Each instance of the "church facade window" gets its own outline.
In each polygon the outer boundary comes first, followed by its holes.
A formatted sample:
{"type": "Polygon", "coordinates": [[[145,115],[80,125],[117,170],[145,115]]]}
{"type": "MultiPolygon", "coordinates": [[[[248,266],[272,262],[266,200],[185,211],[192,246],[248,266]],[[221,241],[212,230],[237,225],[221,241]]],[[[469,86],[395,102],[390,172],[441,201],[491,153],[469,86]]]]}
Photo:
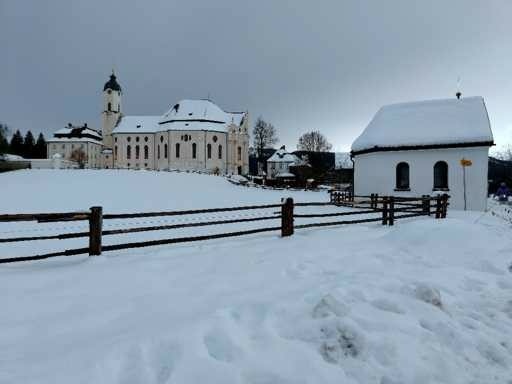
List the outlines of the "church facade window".
{"type": "Polygon", "coordinates": [[[127,159],[131,159],[131,147],[132,146],[128,145],[126,151],[126,157],[127,159]]]}
{"type": "Polygon", "coordinates": [[[110,102],[108,104],[108,111],[109,111],[113,110],[111,108],[112,106],[110,102]]]}
{"type": "Polygon", "coordinates": [[[175,148],[175,157],[178,158],[180,157],[180,144],[178,143],[176,143],[175,148]]]}
{"type": "Polygon", "coordinates": [[[242,157],[242,149],[239,145],[239,147],[237,147],[237,157],[238,161],[241,161],[242,157]]]}
{"type": "Polygon", "coordinates": [[[222,159],[222,145],[219,145],[218,148],[218,159],[222,159]]]}
{"type": "Polygon", "coordinates": [[[158,145],[157,148],[157,158],[160,159],[160,145],[158,145]]]}
{"type": "Polygon", "coordinates": [[[164,156],[167,160],[168,156],[168,146],[166,143],[164,146],[164,156]]]}
{"type": "Polygon", "coordinates": [[[144,147],[144,159],[148,159],[149,157],[149,148],[146,144],[144,147]]]}
{"type": "Polygon", "coordinates": [[[141,146],[137,145],[135,147],[135,159],[139,159],[140,155],[140,147],[141,146]]]}
{"type": "Polygon", "coordinates": [[[192,158],[195,159],[196,159],[197,153],[197,147],[196,143],[192,143],[192,158]]]}
{"type": "Polygon", "coordinates": [[[211,159],[211,148],[212,148],[210,143],[208,143],[207,148],[207,158],[210,159],[211,159]]]}

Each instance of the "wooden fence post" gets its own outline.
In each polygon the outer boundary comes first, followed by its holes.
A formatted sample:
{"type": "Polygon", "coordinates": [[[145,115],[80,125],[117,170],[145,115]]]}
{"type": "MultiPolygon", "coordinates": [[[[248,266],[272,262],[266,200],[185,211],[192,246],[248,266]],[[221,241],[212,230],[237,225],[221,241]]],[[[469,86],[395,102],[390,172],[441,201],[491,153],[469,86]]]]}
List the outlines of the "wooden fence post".
{"type": "Polygon", "coordinates": [[[383,201],[382,218],[382,225],[387,225],[388,223],[388,199],[387,197],[383,197],[383,201]]]}
{"type": "Polygon", "coordinates": [[[101,255],[102,247],[102,219],[103,221],[102,207],[96,207],[98,206],[89,208],[91,211],[89,219],[89,255],[101,255]]]}
{"type": "Polygon", "coordinates": [[[428,195],[424,195],[422,196],[423,200],[422,199],[423,207],[423,213],[426,215],[430,216],[430,198],[428,195]]]}
{"type": "Polygon", "coordinates": [[[292,198],[286,198],[282,204],[281,213],[281,233],[282,237],[291,236],[294,232],[294,220],[293,215],[294,207],[294,203],[292,198]]]}
{"type": "Polygon", "coordinates": [[[394,196],[390,196],[389,199],[389,209],[388,220],[388,224],[389,226],[393,226],[394,224],[395,211],[394,202],[394,196]]]}
{"type": "Polygon", "coordinates": [[[435,218],[437,219],[441,218],[441,197],[442,196],[438,195],[436,197],[436,207],[435,218]]]}
{"type": "Polygon", "coordinates": [[[447,194],[443,194],[442,199],[442,203],[441,218],[446,218],[447,212],[448,200],[448,196],[447,194]]]}

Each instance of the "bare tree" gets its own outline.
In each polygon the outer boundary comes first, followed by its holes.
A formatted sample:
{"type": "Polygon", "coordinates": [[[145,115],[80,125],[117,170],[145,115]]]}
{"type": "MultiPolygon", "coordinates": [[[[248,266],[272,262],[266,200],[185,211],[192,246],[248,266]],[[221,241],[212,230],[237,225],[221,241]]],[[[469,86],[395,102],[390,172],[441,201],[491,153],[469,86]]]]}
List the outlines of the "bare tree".
{"type": "Polygon", "coordinates": [[[299,139],[297,146],[297,149],[300,150],[316,152],[326,152],[331,150],[332,146],[327,140],[325,136],[318,131],[312,131],[302,135],[299,139]]]}
{"type": "Polygon", "coordinates": [[[82,148],[77,148],[72,151],[70,159],[77,162],[80,168],[84,168],[87,158],[86,154],[85,153],[82,148]]]}
{"type": "Polygon", "coordinates": [[[510,145],[504,147],[503,150],[496,152],[495,157],[501,160],[503,160],[512,161],[512,146],[510,145]]]}
{"type": "Polygon", "coordinates": [[[271,124],[266,122],[260,117],[259,117],[256,122],[252,132],[253,136],[253,145],[256,151],[257,156],[258,160],[258,168],[260,168],[263,156],[263,152],[265,148],[272,147],[278,140],[275,127],[271,124]]]}

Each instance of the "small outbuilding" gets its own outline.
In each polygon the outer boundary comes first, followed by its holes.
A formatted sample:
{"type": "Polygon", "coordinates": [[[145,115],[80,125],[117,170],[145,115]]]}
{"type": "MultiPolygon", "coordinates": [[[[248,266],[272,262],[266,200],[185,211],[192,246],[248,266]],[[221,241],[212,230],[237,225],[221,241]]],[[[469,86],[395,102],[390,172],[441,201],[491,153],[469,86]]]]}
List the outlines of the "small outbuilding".
{"type": "Polygon", "coordinates": [[[384,106],[377,113],[363,132],[353,143],[351,154],[354,161],[354,194],[361,195],[376,193],[383,195],[408,196],[434,195],[441,193],[450,194],[451,209],[485,210],[487,198],[488,150],[494,143],[486,106],[482,97],[463,98],[402,103],[384,106]]]}

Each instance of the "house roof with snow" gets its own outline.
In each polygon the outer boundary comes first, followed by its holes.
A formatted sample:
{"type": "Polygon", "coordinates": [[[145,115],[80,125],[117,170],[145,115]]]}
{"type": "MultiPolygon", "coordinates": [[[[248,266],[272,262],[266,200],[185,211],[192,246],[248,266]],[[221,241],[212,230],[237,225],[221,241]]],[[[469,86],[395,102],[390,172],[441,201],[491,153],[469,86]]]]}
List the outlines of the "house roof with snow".
{"type": "Polygon", "coordinates": [[[86,142],[88,141],[97,142],[101,143],[102,139],[102,133],[89,127],[85,124],[82,126],[73,126],[72,124],[68,124],[67,126],[61,129],[57,130],[54,134],[54,138],[47,140],[48,141],[82,141],[86,142]]]}
{"type": "Polygon", "coordinates": [[[460,99],[447,99],[412,102],[388,105],[380,109],[360,136],[352,143],[352,154],[355,155],[372,152],[383,151],[479,146],[493,146],[493,139],[486,107],[482,97],[468,97],[460,99]]]}
{"type": "Polygon", "coordinates": [[[294,163],[302,163],[301,159],[297,156],[293,154],[287,152],[284,146],[278,150],[269,158],[268,158],[267,162],[275,162],[294,163]]]}
{"type": "Polygon", "coordinates": [[[239,126],[243,124],[246,117],[246,112],[226,112],[209,100],[183,100],[171,107],[163,116],[123,116],[112,133],[152,133],[160,131],[175,130],[219,131],[226,132],[232,124],[239,126]]]}

